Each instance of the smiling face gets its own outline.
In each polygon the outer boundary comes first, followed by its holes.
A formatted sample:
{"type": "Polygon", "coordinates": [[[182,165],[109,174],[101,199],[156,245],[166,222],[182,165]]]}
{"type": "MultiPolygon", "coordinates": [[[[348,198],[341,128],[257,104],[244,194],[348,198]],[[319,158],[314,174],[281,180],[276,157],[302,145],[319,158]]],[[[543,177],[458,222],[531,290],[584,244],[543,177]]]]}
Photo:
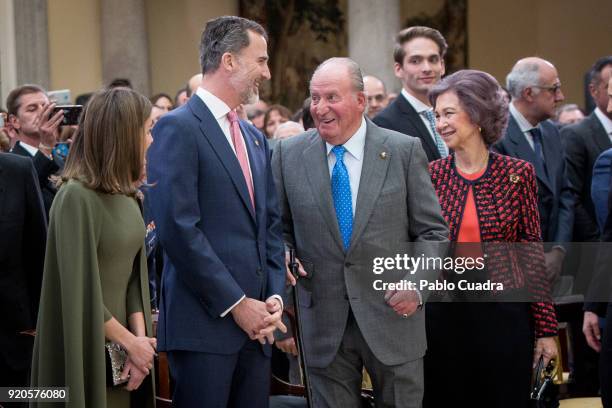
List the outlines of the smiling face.
{"type": "Polygon", "coordinates": [[[333,145],[342,145],[359,129],[366,106],[366,98],[364,92],[356,91],[351,81],[351,77],[346,66],[339,63],[329,63],[318,69],[313,76],[310,86],[311,100],[310,111],[319,134],[325,141],[333,145]]]}
{"type": "Polygon", "coordinates": [[[402,64],[394,63],[395,74],[401,81],[404,89],[414,96],[426,96],[429,90],[440,81],[441,77],[445,72],[444,62],[440,54],[440,50],[438,46],[433,40],[423,37],[418,37],[404,43],[403,47],[405,54],[402,64]]]}
{"type": "Polygon", "coordinates": [[[468,115],[463,109],[457,96],[454,92],[448,91],[438,96],[435,109],[436,119],[436,128],[446,144],[450,149],[457,150],[462,150],[477,138],[481,138],[477,125],[473,123],[468,115]]]}
{"type": "Polygon", "coordinates": [[[236,66],[235,71],[230,78],[230,83],[239,96],[240,104],[252,104],[257,102],[259,98],[259,86],[262,82],[271,78],[271,75],[268,66],[267,43],[264,37],[251,31],[248,31],[249,39],[249,46],[241,50],[235,57],[236,66]]]}

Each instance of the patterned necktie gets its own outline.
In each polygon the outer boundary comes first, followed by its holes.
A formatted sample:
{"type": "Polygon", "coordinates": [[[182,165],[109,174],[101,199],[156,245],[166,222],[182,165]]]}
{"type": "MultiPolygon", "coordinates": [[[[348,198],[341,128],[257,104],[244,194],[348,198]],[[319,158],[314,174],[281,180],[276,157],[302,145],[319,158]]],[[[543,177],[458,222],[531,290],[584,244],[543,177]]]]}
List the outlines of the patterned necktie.
{"type": "Polygon", "coordinates": [[[345,251],[349,248],[352,232],[353,221],[352,204],[352,200],[349,176],[345,165],[343,161],[343,156],[346,151],[344,146],[341,145],[333,147],[332,151],[336,157],[336,161],[332,173],[331,181],[332,193],[337,219],[345,251]]]}
{"type": "Polygon", "coordinates": [[[441,158],[444,158],[448,156],[447,150],[446,150],[444,142],[439,134],[436,129],[435,122],[434,114],[432,110],[428,109],[428,110],[424,111],[426,118],[429,122],[430,128],[434,136],[436,147],[440,154],[441,158]]]}
{"type": "Polygon", "coordinates": [[[534,148],[536,159],[536,163],[533,164],[537,171],[539,169],[541,172],[541,174],[547,174],[542,146],[542,136],[541,131],[538,127],[530,129],[530,132],[532,136],[533,140],[534,148]]]}
{"type": "Polygon", "coordinates": [[[248,190],[253,209],[255,208],[253,183],[249,168],[245,143],[240,131],[238,115],[235,111],[231,110],[227,115],[230,122],[230,132],[236,155],[242,171],[248,190]]]}

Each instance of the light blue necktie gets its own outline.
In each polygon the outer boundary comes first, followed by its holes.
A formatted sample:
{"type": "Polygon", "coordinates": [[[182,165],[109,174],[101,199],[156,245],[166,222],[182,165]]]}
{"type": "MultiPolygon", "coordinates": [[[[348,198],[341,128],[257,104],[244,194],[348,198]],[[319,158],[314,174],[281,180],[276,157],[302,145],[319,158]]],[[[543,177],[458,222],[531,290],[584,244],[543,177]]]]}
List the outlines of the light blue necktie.
{"type": "Polygon", "coordinates": [[[436,129],[434,115],[432,110],[426,110],[424,113],[430,125],[431,130],[434,136],[435,141],[438,152],[439,151],[441,158],[445,158],[448,154],[446,150],[444,142],[439,134],[436,129]]]}
{"type": "Polygon", "coordinates": [[[347,250],[350,244],[353,223],[352,200],[349,176],[345,165],[343,161],[343,156],[346,151],[345,146],[339,145],[332,148],[332,151],[336,157],[336,161],[332,173],[331,182],[332,194],[338,223],[343,242],[344,249],[347,250]]]}

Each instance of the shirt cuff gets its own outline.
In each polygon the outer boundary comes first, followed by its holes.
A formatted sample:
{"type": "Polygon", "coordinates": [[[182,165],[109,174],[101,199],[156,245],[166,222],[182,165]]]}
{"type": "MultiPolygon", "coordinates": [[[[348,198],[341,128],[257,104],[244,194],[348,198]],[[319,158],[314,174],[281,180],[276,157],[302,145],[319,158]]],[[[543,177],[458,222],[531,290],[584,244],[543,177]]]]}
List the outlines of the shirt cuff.
{"type": "Polygon", "coordinates": [[[561,245],[557,244],[552,247],[552,249],[560,249],[565,255],[566,253],[566,249],[561,245]]]}
{"type": "Polygon", "coordinates": [[[423,307],[423,298],[421,293],[420,290],[419,290],[415,288],[415,290],[417,294],[419,303],[417,307],[418,310],[421,310],[423,307]]]}
{"type": "Polygon", "coordinates": [[[220,315],[220,317],[224,317],[247,296],[243,295],[240,299],[231,306],[220,315]]]}
{"type": "Polygon", "coordinates": [[[277,294],[273,294],[275,295],[272,295],[268,298],[274,298],[278,299],[281,305],[281,309],[284,309],[284,304],[283,300],[281,296],[277,294]]]}

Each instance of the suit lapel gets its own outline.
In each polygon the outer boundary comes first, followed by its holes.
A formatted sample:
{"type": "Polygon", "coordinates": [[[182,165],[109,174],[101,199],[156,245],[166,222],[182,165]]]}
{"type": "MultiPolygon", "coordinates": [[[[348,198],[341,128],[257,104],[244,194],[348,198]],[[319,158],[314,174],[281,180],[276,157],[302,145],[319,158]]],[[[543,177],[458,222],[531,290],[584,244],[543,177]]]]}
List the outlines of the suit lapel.
{"type": "Polygon", "coordinates": [[[255,222],[255,214],[251,204],[246,182],[235,154],[228,142],[217,121],[210,111],[199,97],[195,97],[189,99],[188,104],[194,115],[200,119],[200,129],[213,148],[230,177],[235,188],[252,217],[255,222]]]}
{"type": "Polygon", "coordinates": [[[385,180],[389,163],[391,158],[391,153],[385,144],[386,137],[380,135],[374,124],[367,119],[367,129],[362,168],[356,205],[355,215],[353,225],[353,231],[349,251],[353,248],[365,229],[385,180]],[[386,153],[383,159],[381,153],[386,153]]]}
{"type": "Polygon", "coordinates": [[[525,136],[521,130],[513,116],[510,114],[507,133],[510,141],[511,141],[514,147],[515,153],[514,155],[519,158],[527,161],[533,164],[536,171],[536,177],[552,191],[553,191],[548,178],[545,173],[542,167],[535,165],[536,161],[536,156],[535,152],[531,147],[525,136]]]}
{"type": "Polygon", "coordinates": [[[331,192],[331,183],[327,158],[327,153],[325,143],[321,138],[317,132],[313,136],[313,142],[303,151],[303,163],[309,163],[304,165],[306,174],[311,188],[311,192],[315,200],[324,219],[327,224],[334,239],[343,252],[343,242],[340,234],[331,192]]]}
{"type": "Polygon", "coordinates": [[[410,135],[413,136],[418,136],[421,140],[427,147],[430,151],[434,152],[435,158],[437,159],[441,158],[440,154],[433,140],[429,131],[426,127],[418,112],[414,108],[406,99],[401,93],[398,97],[398,105],[400,109],[407,117],[420,134],[421,135],[410,135]]]}
{"type": "Polygon", "coordinates": [[[595,142],[601,151],[606,150],[612,147],[612,143],[609,137],[606,133],[605,129],[596,115],[594,111],[590,116],[584,120],[589,122],[588,123],[590,127],[594,142],[595,142]]]}

